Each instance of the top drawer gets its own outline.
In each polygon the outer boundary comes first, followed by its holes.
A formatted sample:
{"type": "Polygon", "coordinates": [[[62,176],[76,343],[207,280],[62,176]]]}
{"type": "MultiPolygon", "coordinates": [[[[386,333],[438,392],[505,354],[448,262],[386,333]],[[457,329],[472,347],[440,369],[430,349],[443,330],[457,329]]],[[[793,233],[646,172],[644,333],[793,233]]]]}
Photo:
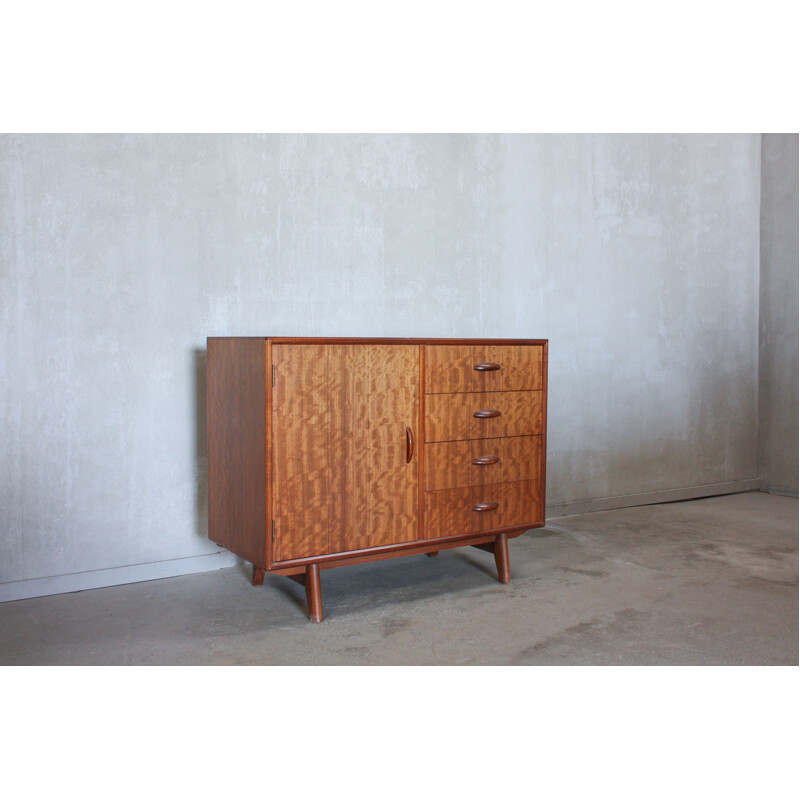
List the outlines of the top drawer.
{"type": "Polygon", "coordinates": [[[425,350],[425,392],[429,394],[463,392],[538,390],[542,389],[542,361],[543,347],[539,345],[426,345],[425,350]]]}

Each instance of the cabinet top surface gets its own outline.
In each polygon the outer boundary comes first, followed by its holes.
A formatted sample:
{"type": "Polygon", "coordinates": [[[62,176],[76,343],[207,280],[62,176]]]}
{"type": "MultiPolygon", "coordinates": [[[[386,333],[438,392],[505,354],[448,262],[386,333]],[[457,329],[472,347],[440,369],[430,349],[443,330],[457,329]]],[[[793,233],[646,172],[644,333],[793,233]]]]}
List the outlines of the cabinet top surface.
{"type": "Polygon", "coordinates": [[[274,343],[341,344],[372,344],[376,343],[393,344],[429,344],[433,345],[446,344],[462,344],[531,345],[543,345],[549,343],[547,339],[490,338],[412,338],[374,337],[307,337],[263,336],[261,337],[207,337],[209,341],[219,339],[245,339],[267,341],[274,343]]]}

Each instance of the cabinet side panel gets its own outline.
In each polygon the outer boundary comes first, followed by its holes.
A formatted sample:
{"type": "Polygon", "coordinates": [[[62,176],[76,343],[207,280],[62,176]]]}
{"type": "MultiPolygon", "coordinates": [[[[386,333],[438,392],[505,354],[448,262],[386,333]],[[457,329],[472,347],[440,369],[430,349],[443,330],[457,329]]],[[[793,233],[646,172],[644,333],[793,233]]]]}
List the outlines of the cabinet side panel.
{"type": "Polygon", "coordinates": [[[207,403],[209,514],[209,539],[263,569],[266,562],[266,423],[265,338],[209,338],[207,356],[207,403]]]}

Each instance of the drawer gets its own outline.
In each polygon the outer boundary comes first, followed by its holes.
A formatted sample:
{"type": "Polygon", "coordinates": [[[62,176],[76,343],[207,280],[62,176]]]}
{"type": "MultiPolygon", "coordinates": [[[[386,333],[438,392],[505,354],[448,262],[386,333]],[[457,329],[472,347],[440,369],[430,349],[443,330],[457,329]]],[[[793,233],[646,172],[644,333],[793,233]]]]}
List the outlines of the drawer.
{"type": "Polygon", "coordinates": [[[543,349],[542,345],[427,345],[425,349],[425,393],[434,393],[537,390],[542,389],[543,349]]]}
{"type": "Polygon", "coordinates": [[[541,465],[541,435],[498,438],[459,441],[447,441],[425,444],[425,489],[429,491],[539,478],[541,465]]]}
{"type": "Polygon", "coordinates": [[[543,522],[541,504],[540,483],[537,479],[507,483],[425,492],[424,538],[429,539],[460,534],[493,530],[543,522]]]}
{"type": "Polygon", "coordinates": [[[537,391],[495,392],[426,395],[425,400],[425,442],[431,442],[533,435],[542,433],[542,392],[537,391]]]}

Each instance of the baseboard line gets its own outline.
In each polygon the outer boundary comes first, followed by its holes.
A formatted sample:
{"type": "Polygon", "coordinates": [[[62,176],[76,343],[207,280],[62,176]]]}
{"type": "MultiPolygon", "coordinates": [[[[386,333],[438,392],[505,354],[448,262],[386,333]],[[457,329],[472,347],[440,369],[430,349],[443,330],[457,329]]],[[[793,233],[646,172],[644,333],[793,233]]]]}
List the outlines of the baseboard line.
{"type": "Polygon", "coordinates": [[[176,559],[39,578],[29,579],[0,584],[0,603],[36,597],[94,589],[215,570],[234,566],[242,561],[235,554],[225,551],[203,555],[176,559]]]}
{"type": "MultiPolygon", "coordinates": [[[[237,565],[242,561],[234,554],[223,550],[212,554],[47,577],[0,583],[0,603],[31,598],[107,587],[220,569],[237,565]]],[[[546,519],[584,513],[751,491],[763,488],[760,479],[750,479],[717,484],[681,488],[548,505],[546,512],[546,519]]]]}
{"type": "Polygon", "coordinates": [[[700,486],[686,487],[625,495],[576,501],[546,506],[546,519],[585,513],[669,502],[753,491],[761,489],[761,480],[757,478],[700,486]]]}
{"type": "Polygon", "coordinates": [[[769,485],[764,483],[761,488],[763,492],[794,498],[798,498],[798,488],[773,485],[769,485]]]}

